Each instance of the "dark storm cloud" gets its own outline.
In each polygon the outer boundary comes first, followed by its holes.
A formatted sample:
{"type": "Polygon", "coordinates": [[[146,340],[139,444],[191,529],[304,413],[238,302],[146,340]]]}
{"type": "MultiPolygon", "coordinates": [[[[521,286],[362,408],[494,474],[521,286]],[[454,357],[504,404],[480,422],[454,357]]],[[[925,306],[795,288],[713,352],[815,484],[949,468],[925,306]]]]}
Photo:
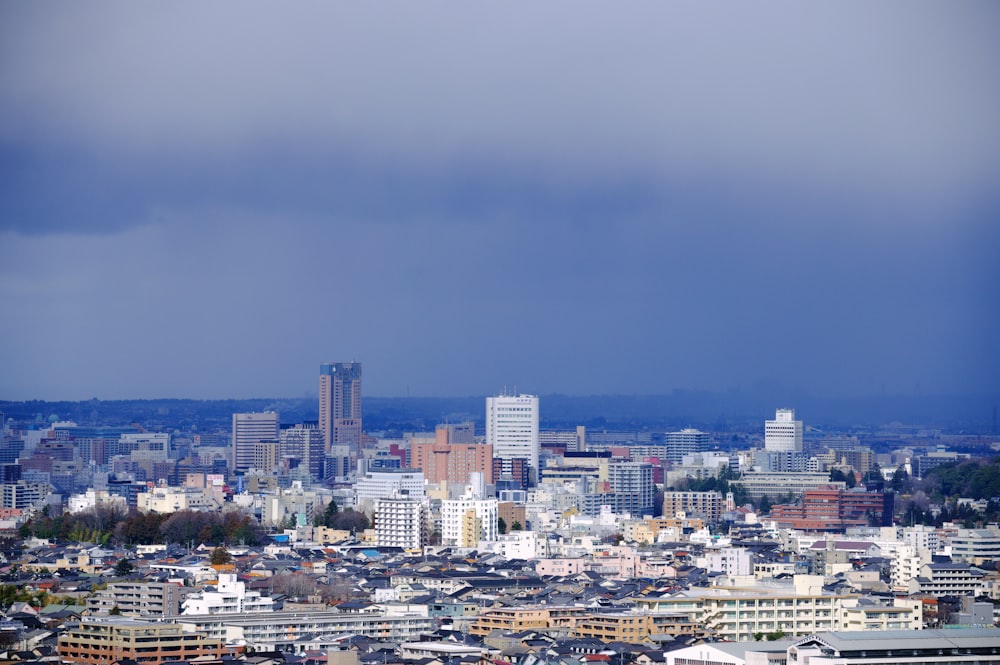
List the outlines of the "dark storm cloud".
{"type": "Polygon", "coordinates": [[[597,183],[641,174],[660,186],[722,179],[891,193],[958,197],[993,186],[1000,145],[995,119],[1000,111],[993,39],[997,10],[986,4],[965,4],[959,9],[930,4],[808,9],[792,4],[722,10],[698,5],[639,5],[626,13],[611,7],[555,4],[523,11],[435,4],[385,11],[310,3],[299,7],[180,4],[153,8],[101,3],[52,11],[32,4],[7,9],[0,37],[0,84],[4,109],[5,170],[24,174],[5,185],[4,227],[45,230],[56,216],[45,199],[64,197],[79,208],[78,230],[120,225],[123,217],[217,189],[230,198],[275,189],[274,196],[326,205],[329,200],[309,190],[316,160],[357,189],[362,202],[383,184],[452,195],[454,171],[487,163],[472,188],[503,189],[496,181],[512,180],[515,198],[519,173],[579,192],[597,183]],[[132,172],[152,176],[135,191],[132,172]],[[125,203],[116,215],[111,199],[125,203]],[[207,161],[214,173],[198,171],[207,161]]]}
{"type": "Polygon", "coordinates": [[[539,392],[649,392],[748,385],[763,377],[833,394],[991,389],[1000,368],[990,335],[997,322],[997,175],[1000,171],[997,11],[991,3],[806,6],[789,3],[720,8],[696,4],[608,6],[566,2],[521,8],[426,3],[410,7],[176,3],[160,6],[97,3],[50,9],[37,3],[5,7],[0,29],[0,295],[15,321],[0,348],[0,397],[297,394],[315,387],[315,366],[321,359],[362,359],[374,394],[455,394],[489,392],[506,383],[539,392]]]}

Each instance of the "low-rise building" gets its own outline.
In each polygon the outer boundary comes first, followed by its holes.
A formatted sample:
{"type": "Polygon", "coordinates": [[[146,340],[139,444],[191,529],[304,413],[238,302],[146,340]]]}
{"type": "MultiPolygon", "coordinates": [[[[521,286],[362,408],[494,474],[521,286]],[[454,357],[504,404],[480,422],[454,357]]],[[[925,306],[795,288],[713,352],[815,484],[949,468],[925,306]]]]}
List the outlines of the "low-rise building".
{"type": "Polygon", "coordinates": [[[172,623],[155,623],[119,617],[109,617],[101,619],[90,619],[64,631],[58,638],[58,652],[62,661],[90,665],[103,665],[128,659],[144,665],[156,665],[170,661],[186,661],[203,657],[220,658],[225,652],[224,642],[195,632],[184,631],[180,625],[172,623]]]}
{"type": "Polygon", "coordinates": [[[198,488],[161,486],[153,488],[148,492],[138,494],[136,498],[136,506],[138,510],[145,512],[153,512],[163,514],[173,513],[185,510],[204,511],[221,511],[222,505],[214,495],[209,494],[198,488]]]}
{"type": "Polygon", "coordinates": [[[116,608],[123,616],[146,617],[157,617],[177,615],[180,611],[181,587],[176,583],[130,582],[110,583],[106,589],[99,590],[86,600],[88,612],[93,615],[106,615],[116,608]]]}
{"type": "Polygon", "coordinates": [[[1000,530],[993,529],[960,529],[953,535],[949,539],[951,558],[956,561],[971,563],[980,563],[984,561],[995,561],[1000,560],[1000,530]]]}
{"type": "Polygon", "coordinates": [[[920,568],[920,574],[909,582],[909,594],[926,594],[935,596],[952,595],[976,595],[985,576],[984,572],[965,563],[927,563],[920,568]]]}
{"type": "Polygon", "coordinates": [[[204,590],[190,594],[183,602],[182,614],[203,615],[271,612],[276,609],[273,598],[263,595],[257,591],[248,591],[245,584],[233,573],[219,573],[217,586],[207,586],[204,590]]]}

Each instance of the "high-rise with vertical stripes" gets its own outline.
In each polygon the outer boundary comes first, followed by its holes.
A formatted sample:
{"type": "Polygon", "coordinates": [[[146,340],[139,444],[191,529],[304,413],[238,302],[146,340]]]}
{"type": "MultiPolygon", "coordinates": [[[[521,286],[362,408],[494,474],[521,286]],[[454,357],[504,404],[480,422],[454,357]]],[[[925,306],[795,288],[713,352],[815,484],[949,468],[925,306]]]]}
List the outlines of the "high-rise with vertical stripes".
{"type": "Polygon", "coordinates": [[[254,466],[257,446],[263,442],[272,442],[277,443],[279,432],[279,415],[274,412],[263,412],[261,413],[233,413],[232,418],[232,453],[233,470],[239,472],[245,472],[254,466]]]}
{"type": "Polygon", "coordinates": [[[362,368],[359,362],[347,363],[322,363],[320,367],[319,388],[319,427],[324,436],[327,452],[334,445],[349,445],[352,451],[356,451],[360,448],[362,428],[362,368]]]}

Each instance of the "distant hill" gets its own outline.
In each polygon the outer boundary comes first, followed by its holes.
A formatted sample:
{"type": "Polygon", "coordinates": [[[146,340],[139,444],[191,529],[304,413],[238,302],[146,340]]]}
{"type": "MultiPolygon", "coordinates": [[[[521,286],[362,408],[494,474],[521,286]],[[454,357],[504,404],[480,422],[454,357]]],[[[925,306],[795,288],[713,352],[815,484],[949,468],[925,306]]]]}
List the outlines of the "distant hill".
{"type": "MultiPolygon", "coordinates": [[[[759,431],[777,407],[793,407],[806,425],[822,430],[878,428],[891,423],[965,433],[996,435],[996,410],[1000,397],[976,396],[889,396],[843,399],[817,398],[778,389],[747,392],[676,391],[667,395],[643,396],[616,395],[594,396],[541,395],[542,428],[568,428],[582,424],[591,429],[665,431],[691,426],[711,431],[759,431]]],[[[265,398],[239,400],[204,400],[170,399],[63,402],[25,401],[0,401],[0,412],[19,421],[47,422],[54,419],[74,421],[82,425],[117,425],[135,422],[151,430],[172,429],[200,432],[228,429],[233,412],[275,410],[286,424],[319,419],[316,398],[265,398]]],[[[447,398],[405,397],[364,397],[365,430],[427,431],[439,422],[473,420],[482,426],[484,414],[484,396],[447,398]]]]}

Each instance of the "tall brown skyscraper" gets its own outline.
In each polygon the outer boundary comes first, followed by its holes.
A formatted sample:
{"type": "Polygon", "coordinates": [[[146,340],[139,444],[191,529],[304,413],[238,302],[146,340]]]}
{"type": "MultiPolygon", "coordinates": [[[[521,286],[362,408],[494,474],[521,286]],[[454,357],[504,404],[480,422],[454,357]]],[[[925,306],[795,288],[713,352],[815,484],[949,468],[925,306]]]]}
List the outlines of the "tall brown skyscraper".
{"type": "Polygon", "coordinates": [[[354,452],[360,448],[362,428],[362,372],[361,363],[352,362],[348,363],[324,363],[320,365],[319,396],[319,428],[324,433],[326,451],[333,445],[349,445],[354,452]]]}

